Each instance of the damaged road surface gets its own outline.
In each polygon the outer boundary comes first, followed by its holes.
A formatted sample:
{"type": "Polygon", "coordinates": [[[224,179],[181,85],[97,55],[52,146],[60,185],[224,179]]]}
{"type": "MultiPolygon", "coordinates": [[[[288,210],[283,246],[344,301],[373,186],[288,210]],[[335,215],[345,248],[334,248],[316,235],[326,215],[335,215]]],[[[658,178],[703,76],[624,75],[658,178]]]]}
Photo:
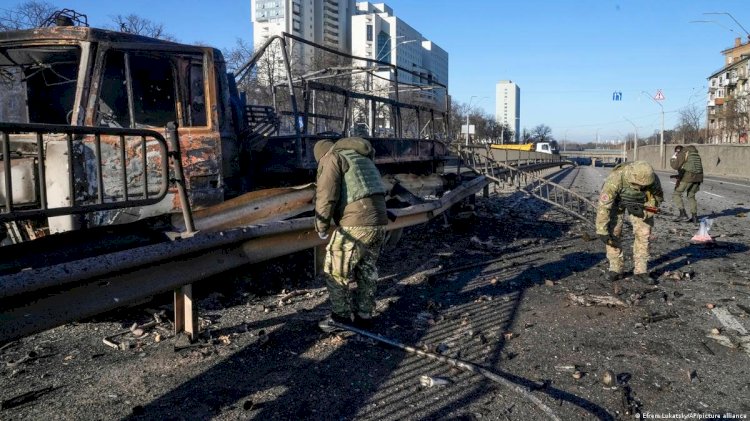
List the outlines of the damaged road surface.
{"type": "MultiPolygon", "coordinates": [[[[702,213],[715,215],[711,234],[716,242],[705,245],[689,243],[698,226],[675,222],[669,202],[662,206],[653,235],[650,268],[660,283],[652,287],[627,278],[613,284],[605,281],[606,263],[603,247],[586,225],[514,190],[498,190],[487,198],[477,198],[476,218],[446,226],[441,218],[406,230],[398,246],[383,253],[379,267],[378,318],[373,333],[431,354],[470,363],[494,373],[520,390],[443,362],[398,349],[349,332],[330,335],[319,332],[316,322],[330,311],[324,284],[313,276],[310,251],[248,267],[196,285],[202,336],[194,344],[172,334],[169,297],[155,297],[152,301],[0,345],[1,419],[364,419],[391,420],[414,419],[547,419],[552,418],[524,394],[532,395],[560,419],[631,419],[640,414],[750,414],[750,263],[747,258],[749,233],[743,205],[715,203],[699,202],[702,213]]],[[[577,168],[560,172],[555,181],[596,199],[605,172],[598,168],[577,168]]],[[[625,244],[632,242],[632,230],[625,226],[625,244]]]]}

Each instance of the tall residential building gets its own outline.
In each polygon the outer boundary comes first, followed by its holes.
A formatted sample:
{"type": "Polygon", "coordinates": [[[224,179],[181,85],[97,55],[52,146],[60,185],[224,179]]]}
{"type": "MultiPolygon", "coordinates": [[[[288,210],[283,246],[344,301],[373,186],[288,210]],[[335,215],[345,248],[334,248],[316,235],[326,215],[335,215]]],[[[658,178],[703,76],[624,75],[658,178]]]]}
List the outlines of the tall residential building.
{"type": "Polygon", "coordinates": [[[750,127],[750,118],[748,114],[750,110],[750,42],[743,44],[741,38],[736,38],[734,47],[721,51],[725,58],[725,66],[708,77],[708,92],[707,115],[708,139],[710,143],[738,142],[747,144],[750,127]]]}
{"type": "MultiPolygon", "coordinates": [[[[351,42],[353,56],[365,57],[393,64],[416,73],[415,75],[402,72],[398,73],[398,82],[403,84],[426,85],[430,82],[438,82],[447,88],[416,91],[412,91],[411,100],[433,108],[442,110],[446,108],[448,77],[448,53],[432,41],[428,40],[418,31],[394,15],[393,9],[384,3],[358,2],[352,21],[352,35],[351,42]]],[[[386,88],[395,77],[390,71],[377,72],[377,81],[386,88]]]]}
{"type": "MultiPolygon", "coordinates": [[[[347,53],[351,52],[351,17],[355,8],[355,0],[251,0],[251,17],[253,24],[253,39],[256,46],[264,43],[272,36],[285,32],[322,45],[347,53]]],[[[292,59],[304,63],[309,63],[312,58],[312,48],[308,46],[297,45],[292,49],[297,56],[292,59]]]]}
{"type": "Polygon", "coordinates": [[[502,80],[496,84],[496,103],[495,118],[497,122],[513,129],[514,133],[515,141],[519,143],[520,137],[520,88],[510,80],[502,80]]]}

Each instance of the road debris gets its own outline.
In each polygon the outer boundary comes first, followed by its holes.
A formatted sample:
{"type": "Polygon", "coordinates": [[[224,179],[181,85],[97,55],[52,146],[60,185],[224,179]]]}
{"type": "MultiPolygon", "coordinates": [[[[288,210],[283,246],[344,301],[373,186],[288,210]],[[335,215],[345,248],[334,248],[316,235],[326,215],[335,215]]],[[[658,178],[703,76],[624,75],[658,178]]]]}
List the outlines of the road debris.
{"type": "Polygon", "coordinates": [[[594,306],[617,307],[629,307],[628,304],[618,298],[607,295],[601,295],[585,294],[577,295],[572,293],[568,293],[567,298],[575,304],[585,306],[594,306]]]}
{"type": "Polygon", "coordinates": [[[454,367],[482,375],[487,378],[501,384],[518,393],[533,403],[551,419],[557,421],[561,419],[545,404],[538,398],[516,384],[493,372],[477,365],[464,361],[424,351],[366,331],[339,323],[333,321],[333,324],[341,328],[369,338],[379,342],[387,344],[403,350],[407,352],[448,364],[454,367]]]}
{"type": "Polygon", "coordinates": [[[421,375],[420,378],[420,384],[424,387],[430,387],[447,385],[452,383],[452,381],[448,379],[440,377],[433,377],[425,375],[421,375]]]}
{"type": "Polygon", "coordinates": [[[606,370],[602,373],[602,377],[601,379],[602,383],[606,386],[611,387],[616,385],[616,376],[614,372],[610,370],[606,370]]]}
{"type": "Polygon", "coordinates": [[[653,314],[648,316],[644,316],[643,319],[645,323],[654,323],[666,320],[677,318],[679,318],[678,314],[672,313],[669,313],[665,314],[653,314]]]}
{"type": "Polygon", "coordinates": [[[577,380],[582,378],[583,376],[584,378],[585,373],[581,371],[576,370],[576,371],[572,373],[572,377],[577,380]]]}
{"type": "Polygon", "coordinates": [[[53,353],[41,355],[34,351],[29,351],[26,355],[15,361],[6,361],[6,366],[9,368],[15,368],[23,364],[36,360],[49,357],[56,355],[56,353],[53,353]]]}
{"type": "Polygon", "coordinates": [[[573,372],[577,371],[578,367],[575,365],[557,365],[556,364],[555,369],[559,371],[569,372],[573,372]]]}

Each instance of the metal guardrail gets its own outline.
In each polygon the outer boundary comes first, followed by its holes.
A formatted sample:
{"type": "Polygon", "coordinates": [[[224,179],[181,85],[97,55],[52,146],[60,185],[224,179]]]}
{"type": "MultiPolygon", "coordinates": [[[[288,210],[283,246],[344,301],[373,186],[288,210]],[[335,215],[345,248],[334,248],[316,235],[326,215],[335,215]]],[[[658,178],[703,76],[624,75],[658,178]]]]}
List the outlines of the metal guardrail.
{"type": "Polygon", "coordinates": [[[167,143],[163,136],[156,131],[136,129],[33,124],[0,123],[0,140],[2,144],[2,159],[4,182],[0,187],[0,193],[3,199],[0,222],[26,219],[43,216],[48,217],[151,205],[159,202],[167,195],[169,184],[169,155],[167,143]],[[35,148],[36,171],[35,188],[38,193],[37,204],[15,204],[13,198],[12,150],[11,142],[22,142],[10,135],[28,135],[35,148]],[[65,142],[67,146],[68,175],[67,186],[69,205],[50,207],[48,202],[47,177],[47,157],[45,151],[45,142],[65,142]],[[112,178],[117,180],[120,192],[116,195],[106,194],[105,173],[113,170],[104,168],[102,145],[102,136],[115,138],[117,154],[110,162],[119,162],[118,175],[112,178]],[[85,165],[79,165],[75,160],[73,152],[76,147],[83,147],[94,153],[94,174],[88,173],[85,165]],[[95,179],[95,194],[81,197],[76,190],[78,184],[76,176],[95,179]],[[128,188],[132,178],[141,178],[139,193],[128,188]],[[125,138],[140,138],[136,151],[128,147],[131,142],[125,138]],[[45,135],[60,135],[65,140],[45,139],[45,135]],[[134,174],[127,169],[140,167],[140,173],[134,174]],[[149,168],[158,170],[155,176],[149,176],[149,168]],[[159,160],[157,165],[148,165],[155,160],[159,160]],[[148,183],[155,180],[154,186],[148,183]],[[154,157],[154,148],[158,155],[154,157]]]}
{"type": "Polygon", "coordinates": [[[499,161],[494,158],[489,148],[484,150],[485,154],[481,155],[482,149],[476,148],[469,149],[461,148],[459,153],[465,165],[474,171],[484,175],[489,179],[499,184],[505,183],[504,178],[509,178],[519,189],[536,198],[554,206],[564,212],[581,220],[589,225],[593,225],[590,215],[595,214],[596,204],[574,191],[535,174],[535,170],[539,168],[549,168],[550,165],[571,164],[567,161],[562,161],[558,158],[545,162],[530,163],[526,162],[528,168],[522,169],[518,163],[514,166],[499,161]]]}
{"type": "MultiPolygon", "coordinates": [[[[31,269],[0,277],[0,343],[130,304],[155,294],[172,290],[243,265],[254,263],[324,244],[313,228],[314,216],[208,233],[200,232],[193,236],[170,242],[141,247],[136,251],[123,251],[37,269],[31,269]]],[[[480,191],[489,183],[487,178],[479,176],[450,191],[438,200],[405,208],[392,210],[398,219],[388,225],[388,231],[423,223],[444,212],[463,199],[480,191]]],[[[182,316],[176,312],[176,319],[182,316]]]]}

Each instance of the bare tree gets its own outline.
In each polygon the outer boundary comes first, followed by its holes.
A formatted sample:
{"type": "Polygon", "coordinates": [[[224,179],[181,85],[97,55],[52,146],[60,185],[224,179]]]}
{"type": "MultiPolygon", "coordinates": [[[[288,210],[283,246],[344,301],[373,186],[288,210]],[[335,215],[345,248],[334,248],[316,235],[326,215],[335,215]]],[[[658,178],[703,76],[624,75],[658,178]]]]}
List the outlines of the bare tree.
{"type": "Polygon", "coordinates": [[[705,139],[701,137],[702,129],[701,131],[704,110],[693,104],[692,104],[679,111],[679,122],[677,128],[677,139],[681,139],[681,143],[704,143],[705,139]]]}
{"type": "Polygon", "coordinates": [[[7,10],[3,9],[0,15],[0,31],[5,31],[26,29],[39,27],[58,9],[54,5],[45,1],[39,1],[33,0],[20,3],[16,7],[7,10]]]}
{"type": "Polygon", "coordinates": [[[543,124],[540,124],[532,129],[531,133],[531,137],[535,140],[541,142],[551,140],[553,139],[552,134],[552,130],[550,127],[543,124]]]}
{"type": "Polygon", "coordinates": [[[133,34],[151,37],[169,41],[176,41],[176,39],[173,35],[166,33],[163,23],[158,23],[134,14],[110,16],[115,26],[108,28],[116,31],[133,34]]]}

